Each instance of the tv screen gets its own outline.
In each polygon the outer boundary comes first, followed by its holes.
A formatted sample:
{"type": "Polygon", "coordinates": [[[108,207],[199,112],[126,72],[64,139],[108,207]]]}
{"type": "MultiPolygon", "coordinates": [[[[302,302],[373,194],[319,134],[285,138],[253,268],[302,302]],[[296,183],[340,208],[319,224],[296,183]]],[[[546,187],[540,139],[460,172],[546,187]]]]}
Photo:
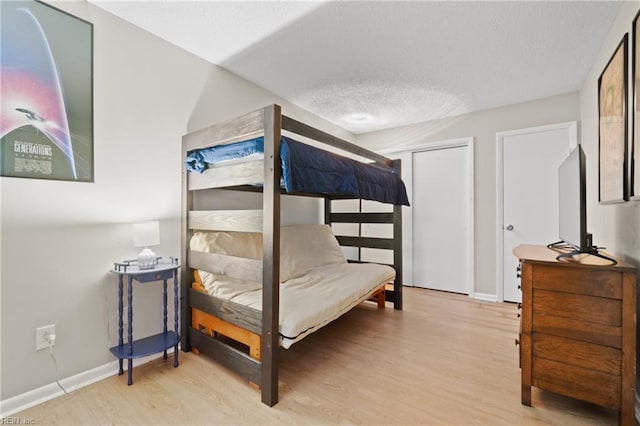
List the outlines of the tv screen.
{"type": "Polygon", "coordinates": [[[579,144],[569,155],[559,167],[559,238],[566,243],[573,247],[574,250],[581,252],[589,252],[592,250],[591,243],[591,239],[586,229],[586,183],[585,154],[579,144]]]}

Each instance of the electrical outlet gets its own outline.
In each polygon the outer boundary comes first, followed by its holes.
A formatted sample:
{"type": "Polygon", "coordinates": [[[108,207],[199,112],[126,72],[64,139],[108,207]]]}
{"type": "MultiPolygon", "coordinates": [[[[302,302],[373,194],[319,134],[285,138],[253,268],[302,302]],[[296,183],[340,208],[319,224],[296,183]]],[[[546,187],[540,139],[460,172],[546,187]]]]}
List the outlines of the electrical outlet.
{"type": "Polygon", "coordinates": [[[36,329],[36,350],[45,349],[55,345],[55,325],[49,325],[37,328],[36,329]]]}

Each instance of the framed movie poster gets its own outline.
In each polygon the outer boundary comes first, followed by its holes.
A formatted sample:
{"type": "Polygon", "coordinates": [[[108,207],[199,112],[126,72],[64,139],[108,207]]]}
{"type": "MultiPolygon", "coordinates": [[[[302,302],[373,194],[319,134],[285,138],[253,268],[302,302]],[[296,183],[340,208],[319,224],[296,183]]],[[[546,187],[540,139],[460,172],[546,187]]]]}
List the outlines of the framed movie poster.
{"type": "Polygon", "coordinates": [[[599,139],[599,202],[603,204],[625,202],[627,195],[627,177],[626,173],[627,139],[627,67],[628,63],[627,58],[628,35],[626,33],[602,73],[598,81],[599,139]]]}
{"type": "Polygon", "coordinates": [[[640,18],[640,13],[639,11],[633,22],[632,33],[632,53],[633,57],[632,70],[633,106],[633,133],[630,166],[630,199],[635,200],[640,200],[640,18]]]}
{"type": "Polygon", "coordinates": [[[0,67],[1,116],[0,121],[0,174],[4,176],[88,182],[93,182],[93,28],[92,24],[41,2],[31,0],[13,1],[1,0],[0,5],[0,67]]]}

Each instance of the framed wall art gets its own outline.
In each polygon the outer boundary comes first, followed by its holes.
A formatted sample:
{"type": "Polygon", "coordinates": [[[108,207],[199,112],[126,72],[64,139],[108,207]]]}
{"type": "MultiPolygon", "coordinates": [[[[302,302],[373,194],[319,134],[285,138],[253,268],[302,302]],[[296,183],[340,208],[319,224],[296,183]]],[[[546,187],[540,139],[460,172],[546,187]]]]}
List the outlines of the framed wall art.
{"type": "Polygon", "coordinates": [[[627,96],[628,32],[617,47],[598,80],[598,108],[599,130],[599,202],[603,204],[625,202],[627,197],[627,176],[626,172],[627,156],[627,96]]]}
{"type": "Polygon", "coordinates": [[[0,171],[2,176],[89,182],[93,181],[93,24],[41,2],[32,0],[12,1],[3,0],[0,4],[0,67],[1,114],[0,125],[0,171]]]}
{"type": "Polygon", "coordinates": [[[635,200],[640,200],[640,98],[640,16],[639,11],[633,22],[632,31],[632,69],[633,117],[632,121],[633,125],[633,134],[631,146],[630,169],[630,181],[629,185],[630,199],[635,200]]]}

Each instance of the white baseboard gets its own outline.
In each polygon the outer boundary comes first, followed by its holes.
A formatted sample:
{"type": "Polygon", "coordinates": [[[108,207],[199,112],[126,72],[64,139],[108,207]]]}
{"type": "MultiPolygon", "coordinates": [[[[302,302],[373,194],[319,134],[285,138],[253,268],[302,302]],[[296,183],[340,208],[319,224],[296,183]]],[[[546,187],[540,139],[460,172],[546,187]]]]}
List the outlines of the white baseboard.
{"type": "MultiPolygon", "coordinates": [[[[468,294],[470,298],[479,300],[484,301],[494,302],[498,302],[498,298],[496,294],[482,293],[475,292],[475,293],[468,294]]],[[[403,284],[403,286],[408,287],[422,288],[424,287],[417,286],[410,284],[403,284]]]]}
{"type": "MultiPolygon", "coordinates": [[[[41,387],[7,399],[0,401],[0,420],[29,408],[65,394],[56,383],[52,383],[41,387]]],[[[117,374],[119,366],[116,360],[103,365],[60,380],[60,384],[70,393],[76,390],[96,382],[117,374]]],[[[134,363],[134,367],[151,361],[163,355],[163,352],[142,358],[137,358],[134,363]]],[[[124,366],[125,372],[127,369],[127,363],[125,359],[124,366]]],[[[172,353],[173,349],[166,351],[172,353]]]]}
{"type": "MultiPolygon", "coordinates": [[[[65,394],[55,382],[27,392],[7,399],[0,402],[0,417],[3,418],[65,394]]],[[[63,387],[69,392],[81,388],[90,384],[111,376],[117,374],[118,370],[118,361],[114,361],[109,363],[76,375],[60,380],[63,387]]]]}
{"type": "Polygon", "coordinates": [[[481,293],[475,292],[477,293],[473,293],[472,298],[479,300],[493,302],[497,302],[498,300],[496,295],[494,294],[481,293]]]}

